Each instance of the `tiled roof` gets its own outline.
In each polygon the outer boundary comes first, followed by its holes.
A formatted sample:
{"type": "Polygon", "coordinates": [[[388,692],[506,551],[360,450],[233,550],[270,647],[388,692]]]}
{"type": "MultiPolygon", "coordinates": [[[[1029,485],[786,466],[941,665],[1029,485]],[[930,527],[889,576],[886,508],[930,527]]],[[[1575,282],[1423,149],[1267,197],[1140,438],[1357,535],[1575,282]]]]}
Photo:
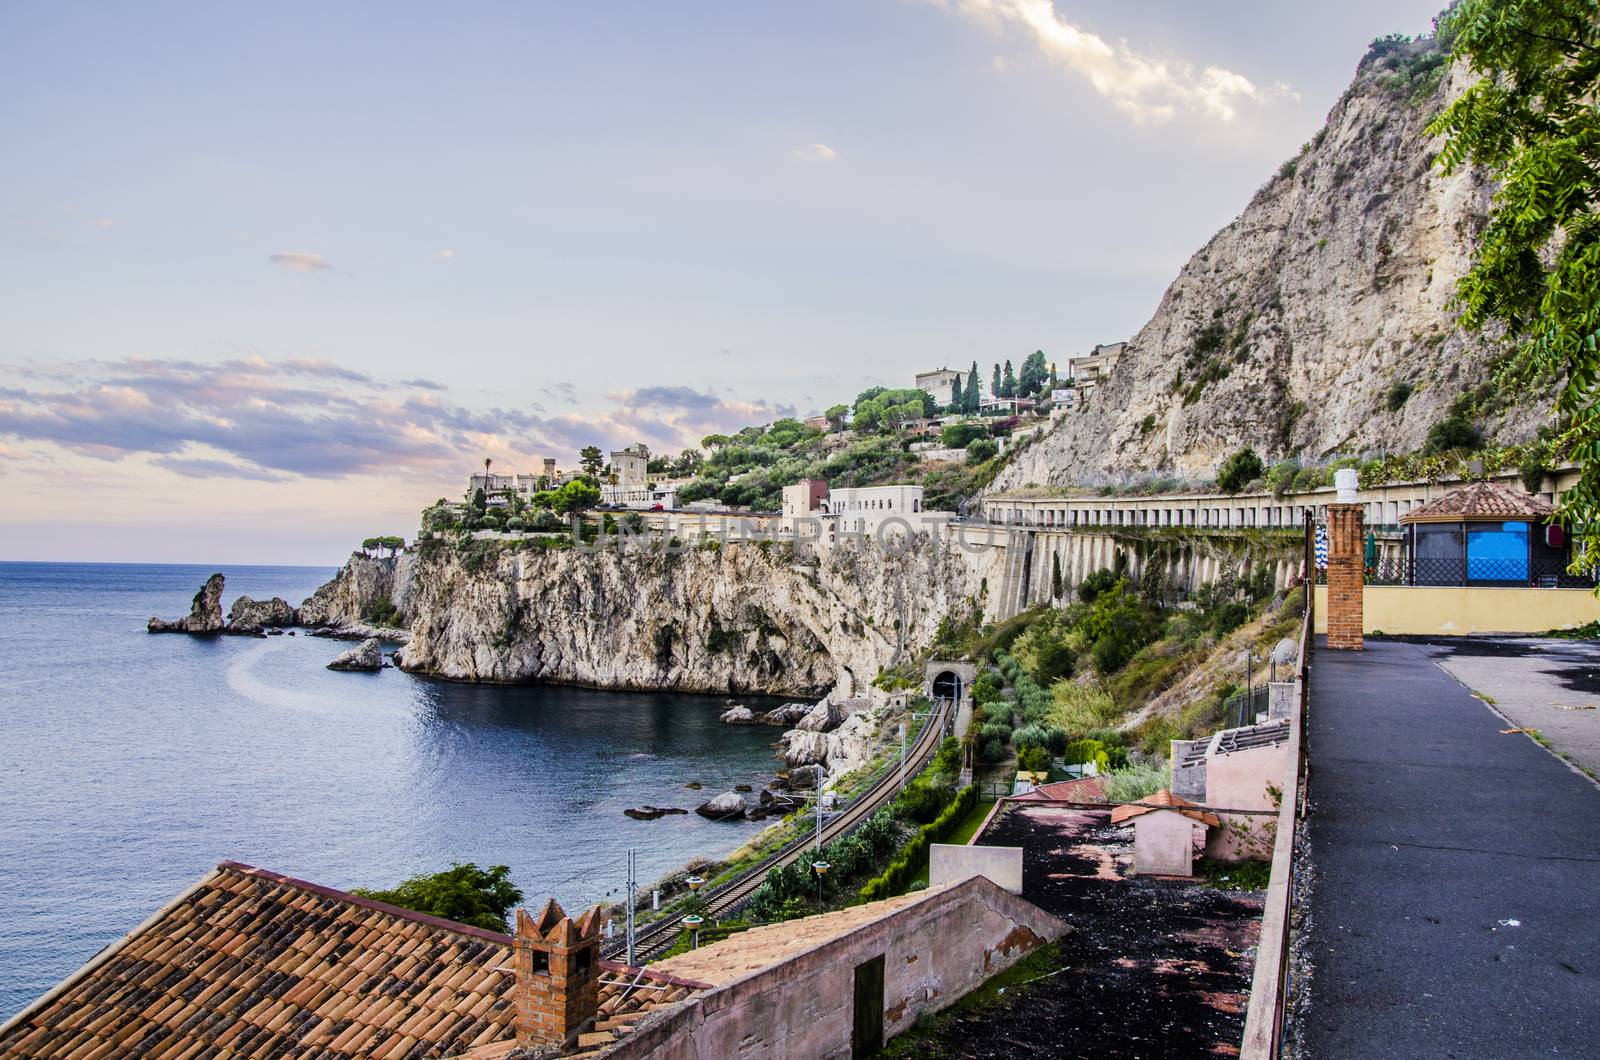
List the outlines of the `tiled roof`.
{"type": "Polygon", "coordinates": [[[654,970],[719,986],[726,985],[757,971],[770,967],[940,893],[948,884],[842,910],[749,929],[714,944],[657,962],[651,966],[654,970]]]}
{"type": "Polygon", "coordinates": [[[1401,523],[1440,521],[1454,521],[1471,518],[1506,518],[1543,519],[1553,514],[1554,509],[1551,503],[1536,495],[1490,482],[1478,482],[1445,495],[1414,509],[1400,519],[1401,523]]]}
{"type": "Polygon", "coordinates": [[[1096,776],[1038,785],[1032,791],[1009,797],[1017,801],[1057,801],[1080,802],[1105,802],[1104,778],[1096,776]]]}
{"type": "Polygon", "coordinates": [[[635,1030],[647,1018],[679,1004],[710,985],[665,974],[657,967],[637,968],[601,961],[602,976],[597,1017],[593,1029],[578,1036],[576,1052],[565,1054],[576,1060],[601,1055],[619,1040],[635,1030]]]}
{"type": "Polygon", "coordinates": [[[1212,826],[1220,826],[1220,820],[1212,813],[1199,809],[1189,801],[1173,794],[1168,789],[1162,789],[1134,803],[1126,803],[1114,807],[1111,813],[1111,824],[1116,825],[1138,816],[1165,808],[1173,809],[1185,816],[1212,826]]]}
{"type": "Polygon", "coordinates": [[[146,1054],[178,1058],[302,1056],[387,1059],[456,1056],[512,1037],[510,937],[412,912],[236,863],[226,862],[130,934],[108,948],[54,990],[0,1028],[0,1054],[9,1057],[70,1057],[84,1060],[146,1054]]]}

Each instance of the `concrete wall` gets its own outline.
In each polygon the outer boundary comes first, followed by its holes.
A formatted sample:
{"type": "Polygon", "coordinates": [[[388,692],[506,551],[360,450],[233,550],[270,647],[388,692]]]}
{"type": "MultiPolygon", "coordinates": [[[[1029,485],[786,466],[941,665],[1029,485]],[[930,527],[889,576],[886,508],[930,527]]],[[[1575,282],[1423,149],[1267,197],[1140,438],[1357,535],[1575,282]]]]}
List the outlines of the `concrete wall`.
{"type": "Polygon", "coordinates": [[[657,1021],[648,1021],[605,1055],[612,1060],[783,1060],[849,1058],[854,1010],[854,971],[857,966],[882,954],[885,967],[884,1040],[910,1027],[920,1011],[943,1009],[1044,942],[1056,939],[1067,930],[1062,922],[979,876],[949,887],[784,962],[702,994],[657,1021]]]}
{"type": "Polygon", "coordinates": [[[1157,810],[1134,817],[1134,872],[1139,875],[1162,875],[1191,876],[1196,829],[1205,827],[1192,819],[1172,810],[1157,810]]]}
{"type": "MultiPolygon", "coordinates": [[[[1488,633],[1541,633],[1552,629],[1569,628],[1600,620],[1600,599],[1588,590],[1519,588],[1378,586],[1368,585],[1364,591],[1363,632],[1399,635],[1454,635],[1488,633]]],[[[1326,633],[1326,586],[1316,587],[1316,633],[1326,633]]]]}
{"type": "Polygon", "coordinates": [[[1277,744],[1212,755],[1207,762],[1205,803],[1222,819],[1222,827],[1210,829],[1205,848],[1206,855],[1222,860],[1233,861],[1270,858],[1276,834],[1276,818],[1271,816],[1225,814],[1223,808],[1247,810],[1277,810],[1286,768],[1288,741],[1277,744]]]}
{"type": "Polygon", "coordinates": [[[1023,887],[1023,850],[1019,847],[1003,847],[939,844],[931,844],[929,886],[958,882],[974,876],[982,876],[1013,894],[1021,895],[1023,887]]]}

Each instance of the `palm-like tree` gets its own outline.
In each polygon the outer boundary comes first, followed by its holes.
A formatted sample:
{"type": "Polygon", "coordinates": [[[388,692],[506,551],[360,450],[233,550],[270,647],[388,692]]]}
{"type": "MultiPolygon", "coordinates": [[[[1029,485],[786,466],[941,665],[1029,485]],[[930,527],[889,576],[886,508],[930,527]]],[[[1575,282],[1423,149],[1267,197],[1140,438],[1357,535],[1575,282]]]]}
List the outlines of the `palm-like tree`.
{"type": "Polygon", "coordinates": [[[485,478],[484,489],[486,497],[490,493],[491,489],[490,470],[492,463],[492,458],[486,456],[484,460],[485,478]]]}

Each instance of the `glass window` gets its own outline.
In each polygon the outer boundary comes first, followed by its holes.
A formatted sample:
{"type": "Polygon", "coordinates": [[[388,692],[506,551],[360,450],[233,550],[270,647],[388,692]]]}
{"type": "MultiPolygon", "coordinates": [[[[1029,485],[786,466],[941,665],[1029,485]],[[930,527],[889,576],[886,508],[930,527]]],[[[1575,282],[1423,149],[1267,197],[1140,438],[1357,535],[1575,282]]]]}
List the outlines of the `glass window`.
{"type": "Polygon", "coordinates": [[[1525,522],[1506,522],[1502,523],[1472,523],[1467,526],[1468,577],[1470,581],[1505,582],[1527,583],[1529,576],[1528,562],[1529,552],[1529,525],[1525,522]]]}
{"type": "Polygon", "coordinates": [[[1461,524],[1457,523],[1425,524],[1415,525],[1415,551],[1412,578],[1414,585],[1459,585],[1464,583],[1463,556],[1463,533],[1461,524]]]}

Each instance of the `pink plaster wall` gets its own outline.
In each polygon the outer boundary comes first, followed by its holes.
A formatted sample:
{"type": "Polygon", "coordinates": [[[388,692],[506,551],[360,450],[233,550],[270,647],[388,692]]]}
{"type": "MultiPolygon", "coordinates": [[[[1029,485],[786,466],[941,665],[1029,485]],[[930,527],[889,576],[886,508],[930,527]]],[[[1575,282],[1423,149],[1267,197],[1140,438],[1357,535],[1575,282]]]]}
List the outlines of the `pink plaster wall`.
{"type": "Polygon", "coordinates": [[[1220,811],[1227,809],[1277,810],[1278,802],[1271,792],[1281,790],[1285,775],[1288,740],[1273,746],[1260,747],[1212,756],[1207,759],[1207,787],[1205,801],[1223,821],[1222,827],[1212,829],[1206,845],[1207,856],[1227,861],[1258,860],[1270,859],[1276,834],[1276,818],[1271,816],[1229,815],[1220,811]]]}

